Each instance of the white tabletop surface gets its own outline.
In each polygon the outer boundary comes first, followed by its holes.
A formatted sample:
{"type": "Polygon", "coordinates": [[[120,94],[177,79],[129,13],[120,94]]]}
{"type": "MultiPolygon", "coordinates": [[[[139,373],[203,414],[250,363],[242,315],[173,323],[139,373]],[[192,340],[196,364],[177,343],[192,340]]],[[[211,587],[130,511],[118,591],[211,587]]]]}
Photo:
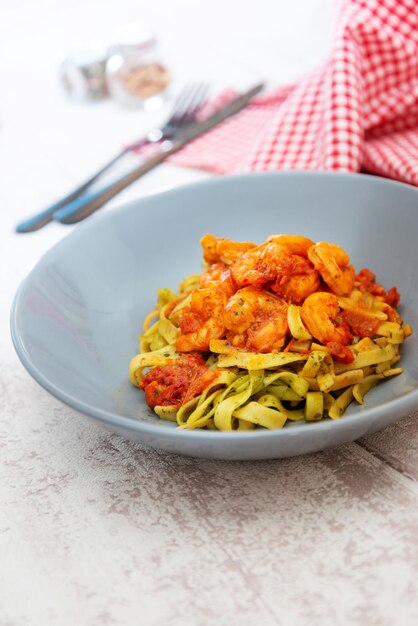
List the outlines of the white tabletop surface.
{"type": "MultiPolygon", "coordinates": [[[[55,224],[28,236],[14,234],[14,224],[68,191],[112,155],[123,143],[138,136],[163,115],[122,109],[112,102],[76,104],[65,98],[57,78],[58,61],[80,41],[109,40],[116,26],[143,19],[156,27],[166,59],[179,83],[191,77],[209,79],[216,89],[225,85],[241,87],[264,78],[273,85],[296,80],[323,60],[331,46],[332,0],[211,0],[210,4],[187,0],[133,1],[73,0],[69,4],[50,0],[3,0],[0,21],[0,240],[1,259],[0,476],[0,626],[105,626],[295,625],[411,626],[418,623],[418,416],[410,416],[385,431],[331,451],[283,461],[232,463],[178,457],[142,447],[110,433],[51,397],[30,378],[15,355],[9,335],[8,314],[15,289],[44,252],[73,229],[55,224]]],[[[164,165],[122,193],[104,211],[129,199],[210,176],[206,173],[164,165]]]]}

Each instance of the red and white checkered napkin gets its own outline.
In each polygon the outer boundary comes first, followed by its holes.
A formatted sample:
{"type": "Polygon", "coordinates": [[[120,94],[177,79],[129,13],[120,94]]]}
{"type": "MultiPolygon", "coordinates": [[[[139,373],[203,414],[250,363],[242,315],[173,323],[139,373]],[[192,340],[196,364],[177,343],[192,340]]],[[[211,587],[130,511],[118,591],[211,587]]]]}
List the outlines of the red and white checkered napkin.
{"type": "MultiPolygon", "coordinates": [[[[255,99],[244,110],[200,138],[195,140],[171,158],[171,162],[179,165],[206,169],[220,174],[288,169],[312,169],[356,172],[364,170],[418,185],[418,0],[344,0],[336,27],[335,42],[329,59],[324,65],[297,84],[255,99]]],[[[233,94],[225,93],[212,106],[223,104],[233,94]]]]}

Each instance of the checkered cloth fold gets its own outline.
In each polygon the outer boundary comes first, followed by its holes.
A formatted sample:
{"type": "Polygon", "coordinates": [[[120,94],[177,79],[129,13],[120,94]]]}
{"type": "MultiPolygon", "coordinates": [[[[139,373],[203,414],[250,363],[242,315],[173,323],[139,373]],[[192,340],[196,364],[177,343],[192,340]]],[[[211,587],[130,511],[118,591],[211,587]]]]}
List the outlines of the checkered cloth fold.
{"type": "MultiPolygon", "coordinates": [[[[297,169],[301,170],[366,171],[418,185],[418,0],[344,0],[336,26],[334,45],[327,62],[295,85],[280,88],[265,96],[258,96],[242,111],[203,136],[195,140],[170,159],[173,164],[203,169],[222,174],[245,172],[297,169]]],[[[226,91],[214,102],[209,103],[212,108],[223,104],[235,94],[226,91]]]]}

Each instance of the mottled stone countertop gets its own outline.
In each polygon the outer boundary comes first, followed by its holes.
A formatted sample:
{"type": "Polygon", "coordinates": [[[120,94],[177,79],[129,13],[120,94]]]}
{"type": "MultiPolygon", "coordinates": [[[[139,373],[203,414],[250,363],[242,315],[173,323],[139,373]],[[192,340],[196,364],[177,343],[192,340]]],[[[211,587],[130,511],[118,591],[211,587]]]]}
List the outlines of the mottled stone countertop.
{"type": "MultiPolygon", "coordinates": [[[[180,457],[143,447],[108,432],[50,396],[29,377],[14,352],[8,330],[8,311],[17,286],[42,254],[71,230],[55,225],[29,236],[14,235],[13,224],[58,197],[130,139],[134,122],[138,132],[151,124],[145,113],[119,110],[113,103],[79,106],[64,99],[56,79],[56,52],[69,49],[73,41],[122,20],[138,19],[139,2],[121,0],[111,9],[96,0],[87,3],[75,0],[66,9],[51,0],[6,2],[0,26],[1,64],[2,89],[0,99],[0,229],[2,264],[1,275],[0,456],[0,626],[197,626],[209,624],[236,626],[264,624],[268,626],[415,626],[418,622],[418,415],[412,415],[377,434],[333,450],[288,460],[231,463],[180,457]]],[[[155,0],[146,8],[147,19],[156,24],[176,72],[216,74],[223,80],[273,77],[285,83],[317,64],[326,52],[330,39],[330,0],[259,1],[256,14],[242,3],[214,0],[204,22],[194,15],[192,2],[155,0]],[[234,21],[239,8],[240,24],[234,21]]],[[[128,189],[113,204],[207,176],[165,165],[128,189]]]]}

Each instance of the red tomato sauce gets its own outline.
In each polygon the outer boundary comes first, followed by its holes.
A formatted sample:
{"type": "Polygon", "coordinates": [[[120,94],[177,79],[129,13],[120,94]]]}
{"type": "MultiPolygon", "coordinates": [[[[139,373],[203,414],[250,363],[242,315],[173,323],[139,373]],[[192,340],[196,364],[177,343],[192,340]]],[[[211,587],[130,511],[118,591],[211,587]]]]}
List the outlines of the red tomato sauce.
{"type": "Polygon", "coordinates": [[[333,359],[340,362],[347,364],[354,362],[354,356],[352,352],[348,347],[335,342],[328,342],[326,346],[333,359]]]}
{"type": "Polygon", "coordinates": [[[360,337],[371,337],[375,336],[381,321],[375,317],[368,316],[359,312],[344,310],[341,315],[341,316],[348,325],[353,335],[360,337]]]}
{"type": "Polygon", "coordinates": [[[220,371],[209,370],[206,366],[204,360],[200,354],[188,354],[174,360],[172,364],[155,367],[143,376],[141,383],[141,387],[144,391],[148,405],[152,408],[156,406],[174,406],[179,407],[183,404],[199,394],[219,376],[220,371]]]}
{"type": "Polygon", "coordinates": [[[373,295],[382,297],[387,304],[396,308],[399,305],[400,297],[396,287],[392,287],[386,292],[382,285],[375,282],[375,274],[366,268],[362,268],[355,278],[365,290],[366,290],[373,295]]]}

